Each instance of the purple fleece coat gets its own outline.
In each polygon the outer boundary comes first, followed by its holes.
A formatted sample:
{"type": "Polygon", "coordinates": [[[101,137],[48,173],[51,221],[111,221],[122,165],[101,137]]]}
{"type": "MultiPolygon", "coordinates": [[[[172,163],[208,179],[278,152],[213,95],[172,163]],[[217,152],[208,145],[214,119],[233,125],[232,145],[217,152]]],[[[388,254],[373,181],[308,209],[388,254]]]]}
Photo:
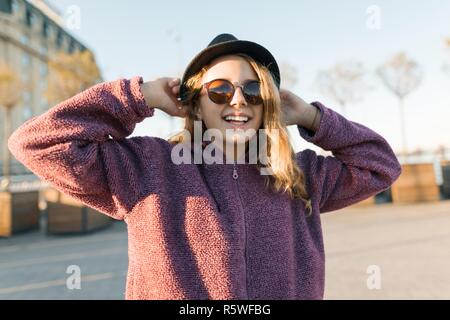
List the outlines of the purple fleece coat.
{"type": "Polygon", "coordinates": [[[320,214],[349,206],[388,188],[400,175],[401,167],[391,147],[383,137],[361,124],[348,120],[338,113],[318,102],[312,104],[320,110],[322,116],[318,130],[314,133],[301,126],[297,126],[299,133],[305,140],[332,152],[334,156],[322,156],[309,149],[296,153],[296,161],[305,174],[307,190],[312,199],[313,216],[305,217],[305,205],[300,199],[292,200],[285,194],[266,191],[264,181],[254,164],[237,164],[238,179],[233,179],[233,165],[213,164],[202,164],[206,185],[196,164],[175,165],[171,160],[172,144],[163,139],[148,136],[127,138],[133,131],[136,124],[153,115],[154,109],[147,105],[140,90],[141,76],[98,84],[55,106],[43,114],[27,121],[16,130],[8,140],[9,149],[16,158],[42,179],[51,183],[55,188],[116,219],[124,220],[128,227],[129,262],[125,295],[127,299],[322,299],[324,292],[324,251],[320,214]]]}

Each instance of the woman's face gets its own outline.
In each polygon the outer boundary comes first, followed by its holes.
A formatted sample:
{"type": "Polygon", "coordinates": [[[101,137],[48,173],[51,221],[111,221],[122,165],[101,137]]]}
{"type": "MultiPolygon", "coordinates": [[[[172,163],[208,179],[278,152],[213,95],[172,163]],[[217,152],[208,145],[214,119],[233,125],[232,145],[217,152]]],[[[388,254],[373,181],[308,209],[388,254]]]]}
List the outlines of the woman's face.
{"type": "MultiPolygon", "coordinates": [[[[236,88],[232,100],[228,103],[220,105],[213,102],[209,99],[205,88],[204,88],[199,99],[199,107],[197,115],[204,123],[207,129],[217,129],[221,131],[224,142],[228,143],[242,140],[237,138],[243,135],[238,132],[232,135],[232,141],[226,141],[226,129],[241,129],[245,131],[249,129],[253,129],[257,132],[261,127],[263,120],[263,104],[253,105],[247,102],[240,88],[236,88]],[[237,123],[225,120],[226,117],[231,115],[247,117],[249,121],[237,123]]],[[[256,73],[248,62],[244,58],[234,55],[226,55],[213,60],[208,71],[204,74],[201,84],[205,83],[215,79],[226,79],[236,85],[236,81],[240,86],[250,80],[259,80],[256,73]]],[[[251,135],[245,137],[245,142],[250,139],[251,135]]]]}

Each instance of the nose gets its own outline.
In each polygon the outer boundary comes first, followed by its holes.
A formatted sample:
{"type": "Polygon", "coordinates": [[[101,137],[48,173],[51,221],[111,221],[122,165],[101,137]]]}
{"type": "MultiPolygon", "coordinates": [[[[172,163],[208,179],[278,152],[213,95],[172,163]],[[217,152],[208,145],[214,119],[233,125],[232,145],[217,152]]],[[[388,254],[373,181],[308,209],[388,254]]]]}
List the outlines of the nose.
{"type": "Polygon", "coordinates": [[[232,100],[230,101],[230,105],[233,106],[237,107],[238,106],[246,106],[247,104],[247,103],[243,94],[242,89],[241,87],[237,87],[234,93],[232,100]]]}

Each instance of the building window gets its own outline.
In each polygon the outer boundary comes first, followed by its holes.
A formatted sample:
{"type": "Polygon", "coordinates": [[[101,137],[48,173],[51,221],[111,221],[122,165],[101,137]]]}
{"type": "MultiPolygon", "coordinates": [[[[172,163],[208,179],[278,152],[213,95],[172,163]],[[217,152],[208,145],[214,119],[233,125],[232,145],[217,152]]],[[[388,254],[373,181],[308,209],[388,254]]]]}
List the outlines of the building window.
{"type": "Polygon", "coordinates": [[[58,30],[56,40],[56,44],[57,48],[60,48],[62,44],[63,38],[62,31],[60,30],[58,30]]]}
{"type": "Polygon", "coordinates": [[[31,58],[30,54],[26,53],[25,52],[22,56],[22,65],[25,69],[26,68],[30,67],[31,62],[31,58]]]}
{"type": "Polygon", "coordinates": [[[28,27],[32,28],[35,23],[36,19],[36,15],[32,12],[30,8],[28,8],[26,9],[25,18],[25,22],[28,27]]]}
{"type": "Polygon", "coordinates": [[[30,106],[30,105],[25,104],[23,107],[22,115],[23,119],[21,120],[26,121],[32,117],[32,110],[30,106]]]}
{"type": "Polygon", "coordinates": [[[72,54],[75,50],[75,41],[72,39],[71,38],[68,50],[69,54],[72,54]]]}
{"type": "Polygon", "coordinates": [[[24,53],[22,56],[22,66],[25,67],[29,67],[31,63],[31,57],[28,53],[24,53]]]}
{"type": "MultiPolygon", "coordinates": [[[[48,84],[46,79],[44,78],[45,79],[40,79],[39,90],[40,90],[42,94],[43,93],[48,89],[48,84]]],[[[41,98],[42,100],[42,97],[41,98]]]]}
{"type": "Polygon", "coordinates": [[[32,115],[31,102],[31,93],[27,91],[25,93],[24,91],[22,95],[23,103],[22,115],[23,119],[21,120],[25,121],[29,119],[32,115]]]}
{"type": "Polygon", "coordinates": [[[49,26],[47,20],[44,19],[44,21],[42,27],[42,33],[45,38],[48,38],[49,34],[49,26]]]}
{"type": "Polygon", "coordinates": [[[29,84],[30,82],[30,74],[29,70],[24,70],[21,75],[22,79],[25,84],[29,84]]]}
{"type": "Polygon", "coordinates": [[[47,98],[46,99],[45,95],[42,95],[41,98],[40,105],[43,110],[48,109],[49,105],[47,98]]]}
{"type": "Polygon", "coordinates": [[[24,102],[25,105],[30,104],[31,100],[31,93],[28,91],[26,91],[22,93],[22,98],[24,102]]]}
{"type": "Polygon", "coordinates": [[[0,12],[2,12],[10,14],[12,13],[12,1],[10,0],[0,0],[0,12]]]}
{"type": "Polygon", "coordinates": [[[46,20],[47,24],[47,38],[51,40],[52,40],[54,36],[54,32],[55,28],[50,21],[46,20]]]}
{"type": "Polygon", "coordinates": [[[48,68],[46,64],[45,63],[41,63],[39,67],[39,73],[41,78],[42,76],[42,78],[47,76],[48,74],[48,68]]]}
{"type": "Polygon", "coordinates": [[[39,52],[40,54],[45,56],[46,55],[48,54],[48,49],[45,45],[41,45],[39,48],[39,52]]]}
{"type": "Polygon", "coordinates": [[[11,3],[12,3],[11,8],[12,8],[12,12],[15,13],[19,12],[19,4],[17,0],[12,0],[11,3]]]}
{"type": "Polygon", "coordinates": [[[23,34],[20,37],[20,42],[25,45],[28,46],[30,41],[29,37],[27,35],[23,34]]]}

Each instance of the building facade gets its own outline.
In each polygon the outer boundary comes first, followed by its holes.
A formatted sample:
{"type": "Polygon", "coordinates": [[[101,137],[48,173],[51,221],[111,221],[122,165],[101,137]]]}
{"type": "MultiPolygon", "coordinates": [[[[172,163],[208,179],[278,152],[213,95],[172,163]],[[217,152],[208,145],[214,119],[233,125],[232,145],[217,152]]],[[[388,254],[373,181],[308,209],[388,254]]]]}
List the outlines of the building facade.
{"type": "MultiPolygon", "coordinates": [[[[64,25],[63,19],[59,13],[43,0],[0,0],[0,62],[5,63],[17,72],[28,89],[22,93],[22,101],[13,109],[11,128],[13,130],[30,118],[46,111],[50,106],[43,93],[47,87],[48,63],[56,53],[62,51],[70,54],[78,50],[81,51],[88,50],[84,45],[68,32],[64,25]]],[[[14,159],[11,159],[11,175],[26,175],[31,173],[14,159]]],[[[0,130],[0,144],[6,143],[4,130],[0,130]]],[[[4,110],[0,107],[0,123],[3,128],[4,110]]],[[[0,150],[0,162],[3,157],[3,146],[0,150]]]]}

